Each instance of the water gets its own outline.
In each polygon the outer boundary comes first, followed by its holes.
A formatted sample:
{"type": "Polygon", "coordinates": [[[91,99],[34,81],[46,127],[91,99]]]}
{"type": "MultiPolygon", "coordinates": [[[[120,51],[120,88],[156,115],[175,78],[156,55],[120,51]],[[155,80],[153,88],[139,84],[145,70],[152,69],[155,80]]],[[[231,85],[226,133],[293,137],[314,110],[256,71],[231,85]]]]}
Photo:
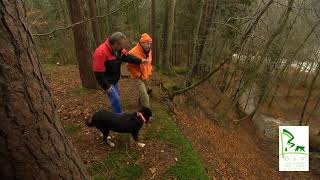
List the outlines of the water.
{"type": "MultiPolygon", "coordinates": [[[[296,62],[298,61],[291,62],[290,68],[291,67],[293,69],[299,69],[299,68],[301,65],[301,63],[302,63],[302,67],[301,67],[300,72],[307,72],[311,71],[311,73],[315,73],[316,70],[319,64],[320,59],[318,59],[316,63],[316,64],[311,63],[313,62],[296,62]]],[[[245,61],[247,57],[248,56],[236,54],[233,54],[232,58],[235,60],[238,59],[241,61],[245,61]]],[[[288,60],[286,59],[281,59],[281,63],[280,61],[281,66],[284,66],[288,60]]],[[[249,58],[252,60],[257,59],[260,57],[253,56],[249,58]]]]}

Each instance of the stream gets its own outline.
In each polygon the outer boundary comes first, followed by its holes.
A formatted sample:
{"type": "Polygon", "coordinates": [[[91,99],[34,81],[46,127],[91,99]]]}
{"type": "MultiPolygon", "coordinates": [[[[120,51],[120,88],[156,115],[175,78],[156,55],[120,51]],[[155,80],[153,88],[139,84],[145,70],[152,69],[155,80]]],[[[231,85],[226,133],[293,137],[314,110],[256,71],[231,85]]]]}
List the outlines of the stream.
{"type": "MultiPolygon", "coordinates": [[[[300,122],[297,120],[289,120],[281,118],[275,118],[271,116],[262,113],[257,111],[252,119],[252,123],[258,136],[259,140],[259,145],[258,143],[259,148],[263,150],[263,151],[267,151],[271,153],[276,156],[278,156],[279,134],[279,126],[286,126],[288,125],[293,126],[297,126],[300,122]]],[[[309,134],[310,156],[310,168],[316,170],[319,174],[320,172],[320,127],[309,126],[309,134]]],[[[241,111],[247,115],[251,114],[256,109],[258,100],[258,95],[257,86],[255,85],[250,89],[246,89],[240,97],[238,107],[241,111]]]]}

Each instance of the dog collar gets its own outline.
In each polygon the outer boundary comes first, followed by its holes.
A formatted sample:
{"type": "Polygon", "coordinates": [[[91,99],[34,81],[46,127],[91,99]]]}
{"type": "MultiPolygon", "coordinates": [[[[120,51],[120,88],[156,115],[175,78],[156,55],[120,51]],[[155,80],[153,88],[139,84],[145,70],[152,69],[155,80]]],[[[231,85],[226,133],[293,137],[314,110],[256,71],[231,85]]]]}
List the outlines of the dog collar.
{"type": "Polygon", "coordinates": [[[146,120],[142,113],[138,112],[137,111],[137,116],[141,119],[143,123],[146,123],[146,120]]]}

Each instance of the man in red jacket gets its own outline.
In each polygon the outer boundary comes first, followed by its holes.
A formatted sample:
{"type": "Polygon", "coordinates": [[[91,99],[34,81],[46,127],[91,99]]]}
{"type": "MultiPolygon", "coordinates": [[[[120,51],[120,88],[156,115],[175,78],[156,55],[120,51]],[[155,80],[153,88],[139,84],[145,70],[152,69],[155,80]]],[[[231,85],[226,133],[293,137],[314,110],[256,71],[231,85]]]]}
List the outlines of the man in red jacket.
{"type": "Polygon", "coordinates": [[[123,48],[125,44],[126,40],[126,36],[120,32],[114,33],[102,44],[96,49],[93,55],[93,70],[95,74],[97,80],[100,86],[105,90],[110,102],[112,107],[112,111],[116,113],[122,113],[120,98],[119,93],[118,86],[117,84],[120,78],[121,74],[121,64],[124,62],[136,64],[140,64],[148,61],[145,59],[140,59],[128,54],[126,50],[123,48]]]}

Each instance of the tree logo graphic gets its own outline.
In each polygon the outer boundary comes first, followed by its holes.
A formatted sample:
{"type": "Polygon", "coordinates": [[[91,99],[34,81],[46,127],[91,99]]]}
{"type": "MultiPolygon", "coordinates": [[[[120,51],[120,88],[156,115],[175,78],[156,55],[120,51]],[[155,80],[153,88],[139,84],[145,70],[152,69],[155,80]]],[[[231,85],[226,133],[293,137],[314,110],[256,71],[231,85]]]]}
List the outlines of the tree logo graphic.
{"type": "Polygon", "coordinates": [[[282,154],[281,154],[284,159],[285,154],[303,154],[307,155],[309,154],[305,153],[305,146],[297,145],[294,142],[294,137],[292,133],[286,129],[283,129],[281,135],[281,136],[282,154]],[[286,143],[283,142],[284,136],[288,137],[288,139],[286,143]]]}
{"type": "Polygon", "coordinates": [[[307,126],[280,126],[279,129],[279,170],[282,171],[308,171],[309,167],[308,149],[309,147],[309,127],[307,126]]]}

